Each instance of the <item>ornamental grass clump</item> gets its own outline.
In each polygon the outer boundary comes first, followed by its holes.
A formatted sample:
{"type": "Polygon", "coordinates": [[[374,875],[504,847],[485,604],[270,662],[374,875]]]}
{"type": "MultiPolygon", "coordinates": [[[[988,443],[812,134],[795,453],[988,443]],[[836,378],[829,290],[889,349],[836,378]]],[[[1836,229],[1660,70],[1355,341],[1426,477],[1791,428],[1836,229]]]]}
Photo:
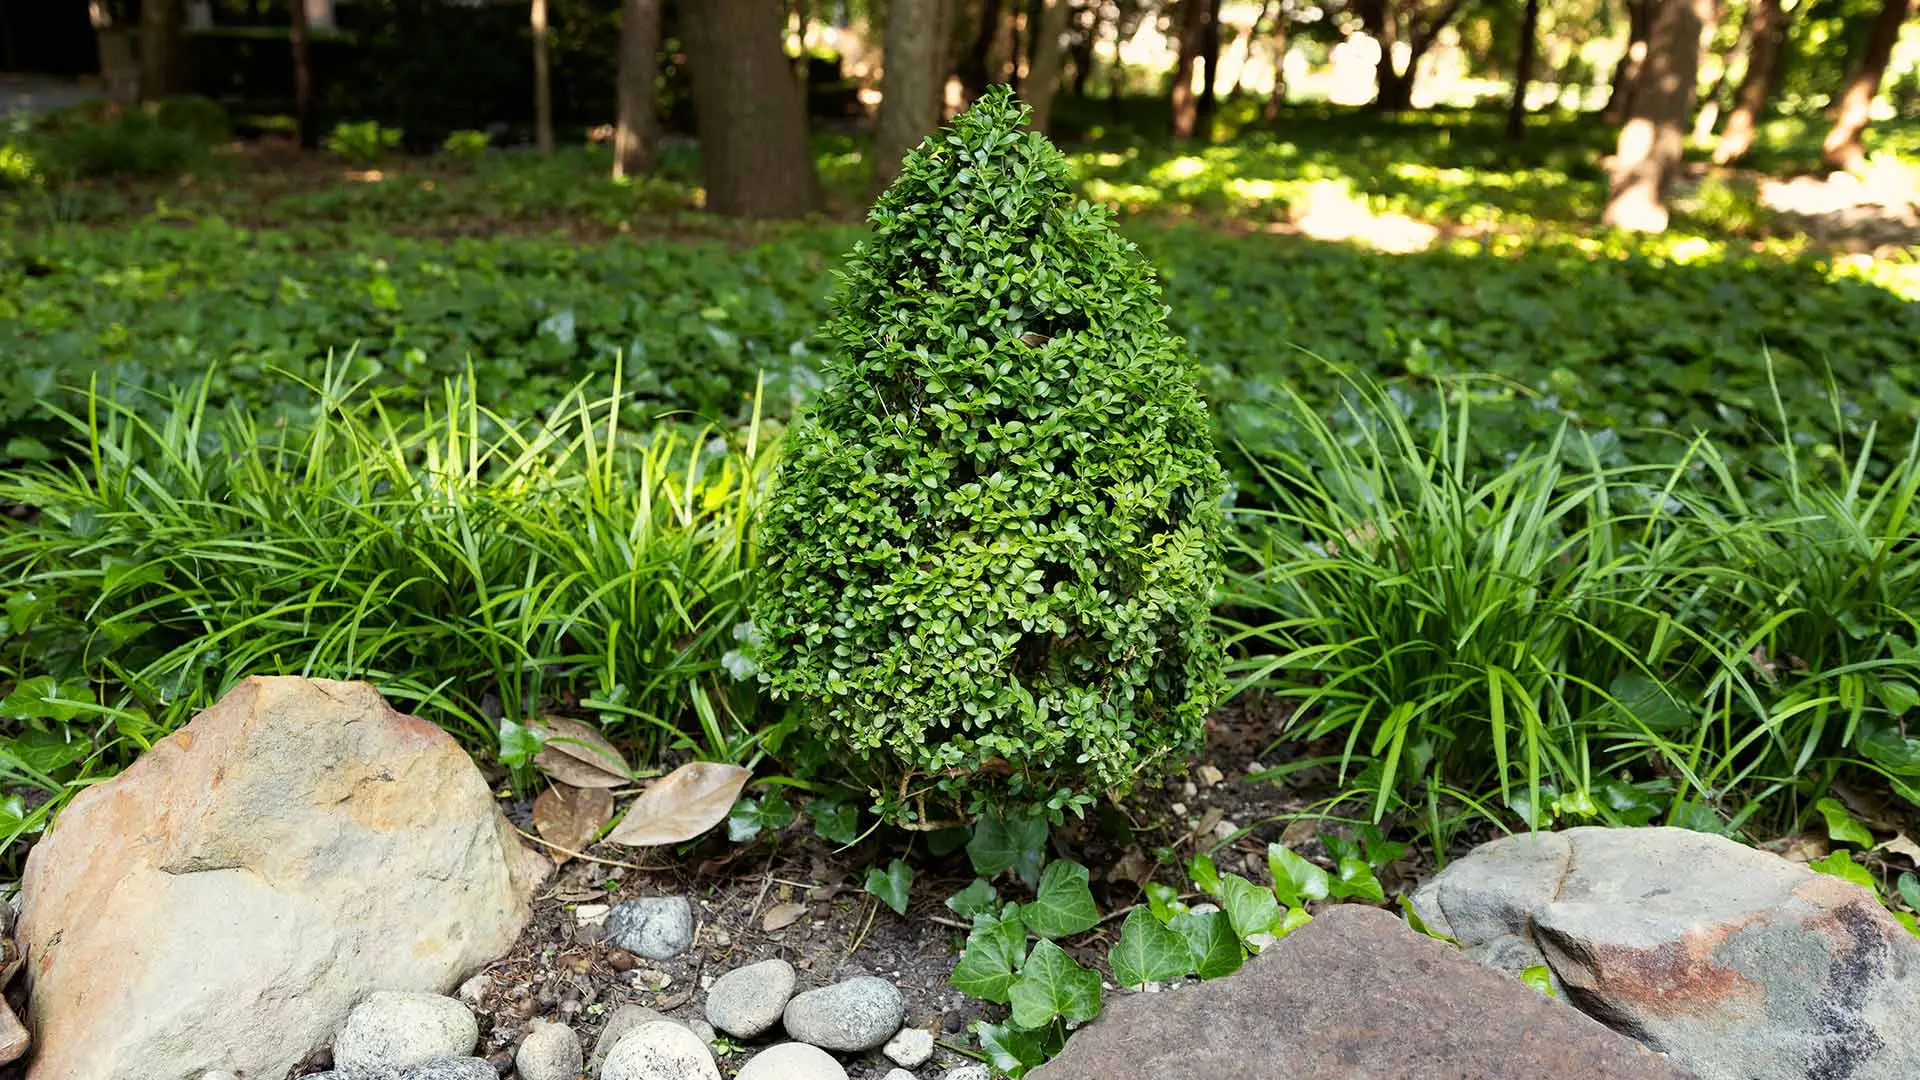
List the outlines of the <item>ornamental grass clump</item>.
{"type": "Polygon", "coordinates": [[[1073,198],[1063,157],[1043,136],[1025,128],[1026,109],[999,89],[913,151],[871,212],[872,238],[853,249],[834,302],[828,388],[791,434],[765,525],[765,575],[755,607],[762,677],[776,697],[792,700],[895,821],[909,824],[1013,803],[1073,809],[1195,741],[1223,683],[1208,610],[1218,575],[1223,479],[1185,342],[1169,331],[1155,275],[1103,210],[1073,198]]]}

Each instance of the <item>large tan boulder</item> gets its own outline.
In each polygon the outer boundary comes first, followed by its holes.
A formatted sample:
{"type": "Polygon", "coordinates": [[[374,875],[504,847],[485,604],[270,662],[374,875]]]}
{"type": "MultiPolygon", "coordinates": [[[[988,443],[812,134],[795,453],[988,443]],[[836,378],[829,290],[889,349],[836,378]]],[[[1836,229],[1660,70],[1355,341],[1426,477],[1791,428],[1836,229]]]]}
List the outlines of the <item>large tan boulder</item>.
{"type": "Polygon", "coordinates": [[[30,982],[31,1080],[195,1080],[209,1070],[224,1070],[250,1080],[276,1080],[332,1038],[351,1008],[373,990],[444,992],[509,948],[529,918],[529,895],[545,861],[522,848],[473,763],[448,734],[426,721],[398,713],[366,684],[279,677],[248,679],[117,777],[79,794],[26,861],[20,929],[30,982]]]}

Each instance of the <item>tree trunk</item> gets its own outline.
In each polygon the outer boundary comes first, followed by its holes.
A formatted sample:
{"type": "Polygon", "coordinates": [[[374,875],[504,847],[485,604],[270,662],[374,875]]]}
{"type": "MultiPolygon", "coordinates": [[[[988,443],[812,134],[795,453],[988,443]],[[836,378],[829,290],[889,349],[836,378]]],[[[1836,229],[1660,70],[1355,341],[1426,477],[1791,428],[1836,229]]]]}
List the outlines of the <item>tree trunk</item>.
{"type": "Polygon", "coordinates": [[[554,149],[554,137],[552,125],[551,82],[548,30],[548,0],[532,0],[530,18],[534,63],[536,144],[541,153],[551,154],[554,149]]]}
{"type": "Polygon", "coordinates": [[[1208,19],[1214,0],[1183,0],[1177,59],[1171,90],[1172,136],[1181,139],[1192,138],[1198,126],[1198,103],[1192,87],[1194,69],[1205,40],[1208,19]]]}
{"type": "Polygon", "coordinates": [[[1085,99],[1095,63],[1097,43],[1104,27],[1104,4],[1094,4],[1089,10],[1091,17],[1091,25],[1086,27],[1085,32],[1076,36],[1073,46],[1069,51],[1074,63],[1074,74],[1072,82],[1072,93],[1077,98],[1085,99]]]}
{"type": "Polygon", "coordinates": [[[806,134],[806,119],[798,89],[782,47],[779,8],[766,0],[702,0],[685,8],[683,31],[692,81],[708,208],[720,213],[755,218],[797,218],[815,209],[818,186],[806,134]]]}
{"type": "Polygon", "coordinates": [[[1290,43],[1289,39],[1290,23],[1286,10],[1282,10],[1277,16],[1272,38],[1274,81],[1263,115],[1267,121],[1276,121],[1284,104],[1287,92],[1285,62],[1290,43]]]}
{"type": "Polygon", "coordinates": [[[875,133],[873,189],[884,189],[898,174],[903,157],[938,127],[941,113],[945,48],[944,0],[891,0],[886,13],[881,102],[875,133]]]}
{"type": "Polygon", "coordinates": [[[1863,134],[1870,119],[1872,104],[1908,13],[1910,0],[1883,0],[1882,6],[1871,27],[1859,65],[1849,80],[1837,108],[1834,124],[1823,142],[1823,161],[1834,168],[1858,173],[1865,164],[1863,134]]]}
{"type": "Polygon", "coordinates": [[[1208,0],[1209,7],[1205,32],[1202,39],[1201,61],[1202,71],[1201,89],[1196,108],[1195,126],[1196,134],[1204,141],[1211,141],[1213,134],[1213,123],[1217,108],[1217,84],[1222,45],[1220,25],[1221,0],[1208,0]]]}
{"type": "Polygon", "coordinates": [[[182,23],[181,0],[148,0],[142,4],[140,31],[140,97],[142,101],[156,101],[181,92],[184,76],[180,35],[182,23]]]}
{"type": "Polygon", "coordinates": [[[1755,139],[1759,120],[1765,108],[1772,89],[1777,58],[1785,38],[1786,24],[1781,0],[1753,0],[1746,67],[1713,157],[1715,164],[1726,165],[1739,159],[1750,149],[1755,139]]]}
{"type": "Polygon", "coordinates": [[[1002,0],[984,0],[980,25],[970,48],[959,66],[958,74],[966,100],[970,103],[976,100],[983,94],[990,83],[989,63],[993,48],[1001,32],[1003,20],[1002,0]]]}
{"type": "Polygon", "coordinates": [[[1520,31],[1520,39],[1515,71],[1514,86],[1504,133],[1509,140],[1520,141],[1525,137],[1526,97],[1534,69],[1539,8],[1539,0],[1527,0],[1520,31]]]}
{"type": "Polygon", "coordinates": [[[1065,53],[1062,41],[1071,11],[1069,0],[1046,0],[1040,18],[1033,32],[1033,49],[1024,98],[1031,108],[1030,127],[1044,133],[1049,129],[1052,105],[1060,84],[1065,53]]]}
{"type": "Polygon", "coordinates": [[[296,130],[299,144],[303,149],[313,150],[319,147],[319,137],[315,121],[308,17],[305,0],[289,0],[290,29],[294,90],[296,130]]]}
{"type": "Polygon", "coordinates": [[[1648,49],[1656,0],[1626,0],[1629,23],[1629,42],[1613,72],[1608,101],[1603,110],[1603,118],[1607,124],[1619,124],[1627,116],[1640,71],[1648,49]]]}
{"type": "Polygon", "coordinates": [[[661,0],[623,0],[621,20],[619,65],[617,75],[617,115],[612,176],[616,180],[645,174],[653,170],[657,127],[655,98],[661,19],[661,0]]]}
{"type": "Polygon", "coordinates": [[[1664,232],[1669,217],[1665,197],[1678,166],[1697,83],[1702,26],[1712,12],[1712,0],[1663,0],[1651,31],[1646,56],[1632,90],[1628,116],[1623,124],[1610,174],[1610,192],[1602,223],[1631,231],[1664,232]]]}

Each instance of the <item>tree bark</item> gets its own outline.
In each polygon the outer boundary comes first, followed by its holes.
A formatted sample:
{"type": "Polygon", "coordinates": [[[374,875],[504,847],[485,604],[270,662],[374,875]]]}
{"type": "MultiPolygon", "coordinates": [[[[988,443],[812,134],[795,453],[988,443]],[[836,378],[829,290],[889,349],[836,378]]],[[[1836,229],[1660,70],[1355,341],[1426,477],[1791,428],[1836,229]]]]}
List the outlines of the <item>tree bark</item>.
{"type": "Polygon", "coordinates": [[[1217,108],[1217,85],[1222,46],[1220,27],[1221,0],[1208,0],[1209,8],[1200,57],[1202,72],[1201,88],[1196,108],[1195,125],[1196,134],[1205,142],[1213,139],[1213,123],[1217,108]]]}
{"type": "Polygon", "coordinates": [[[1758,124],[1772,90],[1777,59],[1786,35],[1785,14],[1780,0],[1753,0],[1746,69],[1735,94],[1734,103],[1713,154],[1715,164],[1726,165],[1739,159],[1750,149],[1755,139],[1758,124]]]}
{"type": "Polygon", "coordinates": [[[1663,0],[1651,28],[1646,56],[1638,74],[1610,173],[1610,195],[1602,218],[1606,225],[1634,231],[1663,232],[1669,219],[1665,196],[1679,165],[1688,119],[1696,94],[1702,26],[1712,12],[1712,0],[1663,0]]]}
{"type": "Polygon", "coordinates": [[[1198,126],[1198,102],[1192,88],[1194,68],[1203,48],[1209,14],[1214,0],[1183,0],[1177,59],[1171,90],[1172,123],[1171,130],[1173,137],[1181,139],[1192,138],[1198,126]]]}
{"type": "Polygon", "coordinates": [[[657,132],[655,93],[661,21],[661,0],[624,0],[622,9],[619,64],[617,75],[617,114],[612,175],[616,180],[645,174],[653,170],[657,132]]]}
{"type": "Polygon", "coordinates": [[[1065,54],[1063,39],[1071,11],[1069,0],[1046,0],[1039,21],[1033,32],[1033,49],[1024,97],[1031,109],[1030,127],[1044,133],[1049,129],[1052,105],[1060,84],[1065,54]]]}
{"type": "Polygon", "coordinates": [[[1629,23],[1629,41],[1626,49],[1617,63],[1612,76],[1608,101],[1602,114],[1606,124],[1620,124],[1628,113],[1640,70],[1648,50],[1656,0],[1626,0],[1629,23]]]}
{"type": "MultiPolygon", "coordinates": [[[[1085,99],[1095,62],[1097,44],[1104,27],[1104,4],[1096,4],[1087,9],[1092,20],[1083,33],[1077,34],[1069,53],[1074,63],[1074,74],[1072,82],[1072,91],[1075,97],[1085,99]]],[[[1071,18],[1077,11],[1069,10],[1070,21],[1077,23],[1077,19],[1071,18]]]]}
{"type": "Polygon", "coordinates": [[[548,24],[548,0],[531,0],[530,25],[533,46],[536,144],[540,152],[550,154],[555,149],[552,122],[551,84],[548,24]]]}
{"type": "Polygon", "coordinates": [[[1510,141],[1521,141],[1525,138],[1526,99],[1535,61],[1539,0],[1527,0],[1524,11],[1514,80],[1514,87],[1505,128],[1505,135],[1510,141]]]}
{"type": "Polygon", "coordinates": [[[1377,92],[1372,109],[1389,112],[1411,109],[1413,89],[1420,61],[1439,35],[1458,15],[1464,5],[1463,0],[1446,0],[1423,17],[1420,10],[1404,11],[1400,6],[1405,0],[1361,0],[1357,5],[1364,29],[1378,44],[1380,52],[1376,65],[1377,92]],[[1395,65],[1393,54],[1396,46],[1404,38],[1408,47],[1408,57],[1404,72],[1395,65]],[[1407,25],[1400,24],[1404,13],[1407,25]]]}
{"type": "Polygon", "coordinates": [[[290,28],[294,89],[296,131],[299,144],[303,149],[314,150],[319,147],[319,137],[315,121],[308,17],[305,0],[289,0],[290,28]]]}
{"type": "Polygon", "coordinates": [[[806,137],[806,119],[798,88],[782,48],[779,6],[768,0],[701,0],[685,9],[683,31],[691,74],[708,209],[725,214],[757,218],[794,218],[806,215],[816,207],[818,184],[806,137]]]}
{"type": "Polygon", "coordinates": [[[897,177],[903,157],[938,127],[941,112],[946,35],[943,0],[891,0],[886,12],[881,103],[875,130],[873,189],[882,190],[897,177]]]}
{"type": "Polygon", "coordinates": [[[140,100],[151,102],[179,93],[184,84],[184,69],[180,36],[183,19],[181,0],[149,0],[142,4],[140,31],[140,100]]]}
{"type": "Polygon", "coordinates": [[[989,64],[993,49],[1002,29],[1003,19],[1002,0],[984,0],[980,25],[970,48],[960,64],[958,73],[966,100],[970,102],[977,100],[985,91],[991,81],[989,64]]]}
{"type": "Polygon", "coordinates": [[[1865,165],[1864,132],[1870,120],[1872,104],[1909,10],[1910,0],[1883,0],[1883,4],[1870,29],[1861,59],[1839,100],[1834,123],[1823,143],[1823,161],[1834,168],[1858,173],[1865,165]]]}

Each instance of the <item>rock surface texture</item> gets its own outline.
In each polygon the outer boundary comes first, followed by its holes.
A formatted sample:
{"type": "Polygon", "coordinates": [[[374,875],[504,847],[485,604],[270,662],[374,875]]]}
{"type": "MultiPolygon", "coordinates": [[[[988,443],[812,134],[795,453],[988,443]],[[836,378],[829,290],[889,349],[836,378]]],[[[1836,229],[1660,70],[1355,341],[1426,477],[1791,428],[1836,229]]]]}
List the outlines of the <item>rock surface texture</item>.
{"type": "Polygon", "coordinates": [[[707,1019],[715,1028],[737,1038],[755,1038],[779,1024],[796,987],[796,971],[789,962],[776,958],[745,966],[721,975],[708,991],[705,1009],[707,1019]]]}
{"type": "Polygon", "coordinates": [[[1378,908],[1333,906],[1228,977],[1158,994],[1133,994],[1111,1000],[1100,1019],[1073,1035],[1062,1055],[1029,1076],[1034,1080],[1295,1080],[1406,1080],[1417,1077],[1516,1080],[1562,1077],[1584,1080],[1682,1080],[1689,1075],[1660,1056],[1519,982],[1473,963],[1451,947],[1414,933],[1378,908]]]}
{"type": "Polygon", "coordinates": [[[833,1056],[815,1047],[801,1043],[782,1043],[761,1051],[752,1057],[736,1075],[736,1080],[847,1080],[848,1073],[833,1056]]]}
{"type": "Polygon", "coordinates": [[[431,994],[378,992],[352,1009],[333,1046],[333,1060],[338,1069],[350,1071],[389,1067],[403,1068],[470,1055],[479,1040],[479,1025],[470,1010],[458,1000],[431,994]]]}
{"type": "Polygon", "coordinates": [[[1610,1026],[1666,1053],[1705,1080],[1909,1080],[1920,1075],[1920,942],[1891,918],[1875,898],[1853,884],[1716,836],[1674,828],[1610,829],[1598,827],[1511,837],[1486,844],[1451,865],[1415,896],[1416,909],[1432,930],[1455,937],[1473,958],[1510,973],[1544,963],[1566,1000],[1610,1026]]]}
{"type": "Polygon", "coordinates": [[[828,1050],[844,1053],[857,1053],[883,1046],[900,1029],[905,1015],[905,998],[893,984],[873,976],[857,976],[826,987],[801,993],[787,1003],[783,1018],[787,1033],[795,1040],[828,1050]]]}
{"type": "Polygon", "coordinates": [[[545,862],[523,850],[472,761],[443,730],[393,710],[366,684],[283,678],[250,678],[119,776],[81,792],[26,861],[21,928],[31,990],[29,1021],[37,1047],[28,1070],[30,1080],[192,1080],[213,1069],[250,1077],[279,1077],[330,1041],[351,1008],[374,990],[444,992],[510,947],[529,916],[528,896],[545,862]]]}

